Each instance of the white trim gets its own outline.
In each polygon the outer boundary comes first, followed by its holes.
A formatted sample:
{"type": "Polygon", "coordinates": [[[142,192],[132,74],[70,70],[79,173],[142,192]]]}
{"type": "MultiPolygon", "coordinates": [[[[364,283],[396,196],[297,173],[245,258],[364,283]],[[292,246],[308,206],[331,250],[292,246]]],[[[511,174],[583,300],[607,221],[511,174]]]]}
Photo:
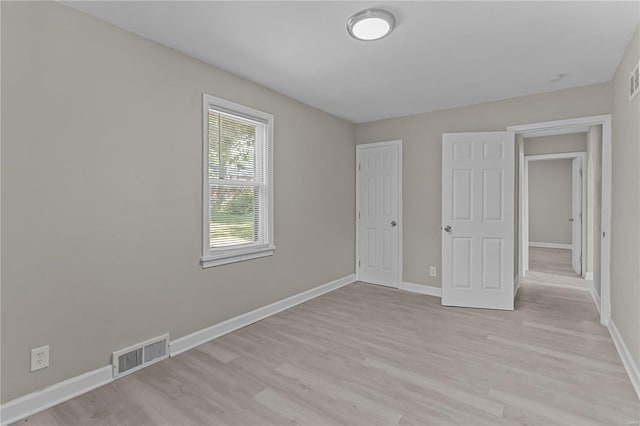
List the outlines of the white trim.
{"type": "MultiPolygon", "coordinates": [[[[518,244],[528,239],[528,230],[523,225],[525,211],[525,203],[523,195],[525,191],[524,178],[525,169],[524,150],[524,136],[517,141],[518,157],[518,219],[518,244]]],[[[526,269],[525,265],[528,265],[528,250],[523,250],[524,246],[520,245],[514,249],[518,251],[518,276],[524,278],[525,276],[526,269]]],[[[514,299],[519,287],[517,283],[516,289],[516,293],[514,293],[514,299]]]]}
{"type": "Polygon", "coordinates": [[[560,284],[560,283],[537,282],[536,281],[535,285],[548,287],[559,288],[569,289],[581,291],[586,292],[590,292],[591,288],[585,285],[560,284]]]}
{"type": "MultiPolygon", "coordinates": [[[[275,249],[274,240],[274,214],[273,141],[274,115],[204,93],[202,99],[202,204],[201,247],[200,264],[205,268],[253,259],[272,255],[275,249]],[[258,243],[219,249],[210,248],[209,233],[210,222],[209,189],[211,184],[208,176],[209,166],[208,115],[210,107],[220,110],[249,121],[266,125],[266,134],[264,140],[264,161],[258,163],[264,163],[261,168],[265,165],[264,182],[260,181],[249,183],[239,183],[240,186],[267,186],[267,209],[262,208],[259,221],[266,230],[258,243]]],[[[218,183],[238,185],[235,181],[222,180],[218,183]]]]}
{"type": "Polygon", "coordinates": [[[525,155],[525,161],[542,161],[546,160],[567,159],[571,159],[579,157],[585,159],[586,157],[586,151],[581,151],[577,152],[557,153],[549,154],[545,154],[525,155]]]}
{"type": "MultiPolygon", "coordinates": [[[[113,382],[113,367],[109,365],[99,369],[79,375],[10,401],[0,406],[0,419],[2,426],[12,423],[90,391],[98,387],[113,382]]],[[[239,329],[304,302],[354,282],[356,274],[352,274],[319,286],[246,313],[174,340],[170,342],[169,356],[174,356],[221,336],[239,329]]]]}
{"type": "Polygon", "coordinates": [[[356,145],[356,160],[355,164],[356,180],[356,201],[355,218],[356,228],[355,249],[356,253],[355,262],[356,280],[360,280],[359,271],[360,253],[359,255],[360,237],[360,224],[359,220],[360,204],[360,176],[359,169],[361,150],[368,148],[374,148],[386,146],[398,146],[398,236],[398,269],[394,283],[385,283],[380,285],[398,288],[402,281],[403,271],[403,183],[402,179],[403,173],[403,140],[394,140],[389,141],[361,144],[356,145]]]}
{"type": "Polygon", "coordinates": [[[611,116],[607,116],[608,118],[602,123],[602,191],[601,230],[602,234],[601,245],[601,263],[600,286],[601,290],[600,294],[601,298],[601,324],[607,326],[611,317],[610,289],[611,277],[610,269],[611,249],[611,220],[612,198],[612,141],[611,116]]]}
{"type": "Polygon", "coordinates": [[[309,300],[349,284],[356,280],[355,273],[300,293],[240,315],[182,337],[176,339],[171,342],[170,349],[170,356],[174,356],[207,342],[244,327],[309,300]]]}
{"type": "Polygon", "coordinates": [[[601,302],[600,296],[597,291],[595,287],[595,283],[591,282],[590,288],[590,292],[596,306],[598,313],[599,314],[600,314],[600,310],[601,302]]]}
{"type": "Polygon", "coordinates": [[[234,250],[227,253],[223,253],[215,256],[208,256],[201,259],[202,268],[207,268],[232,263],[273,255],[275,250],[275,245],[262,248],[254,248],[234,250]]]}
{"type": "Polygon", "coordinates": [[[97,388],[113,381],[112,374],[112,367],[109,365],[71,378],[5,403],[0,406],[0,419],[2,426],[15,422],[97,388]]]}
{"type": "Polygon", "coordinates": [[[592,116],[544,122],[533,123],[527,124],[508,126],[507,129],[513,131],[517,134],[521,134],[526,135],[533,131],[550,130],[554,129],[559,131],[566,131],[566,127],[580,126],[598,124],[602,124],[607,121],[611,121],[611,115],[606,115],[592,116]]]}
{"type": "Polygon", "coordinates": [[[530,241],[528,245],[530,247],[548,248],[563,249],[569,249],[569,251],[572,247],[572,244],[554,243],[536,242],[532,242],[530,241]]]}
{"type": "Polygon", "coordinates": [[[364,283],[367,284],[385,287],[396,289],[400,288],[399,287],[399,284],[391,283],[393,284],[379,283],[368,281],[364,281],[360,279],[357,278],[356,280],[364,283]]]}
{"type": "MultiPolygon", "coordinates": [[[[611,229],[611,209],[612,177],[612,148],[611,115],[592,116],[570,119],[510,126],[506,130],[511,130],[518,134],[528,134],[533,131],[548,130],[554,130],[558,132],[566,132],[568,127],[590,125],[602,125],[602,200],[601,223],[602,236],[601,243],[601,315],[600,320],[601,324],[607,326],[611,315],[610,289],[611,229]]],[[[524,219],[526,215],[526,208],[520,212],[520,226],[524,226],[524,219]]],[[[526,256],[527,250],[522,250],[520,255],[526,261],[524,265],[526,272],[528,260],[526,256]]],[[[528,237],[526,228],[520,232],[528,237]]],[[[527,246],[521,241],[522,248],[527,246]]],[[[525,195],[521,191],[521,196],[525,195]]]]}
{"type": "Polygon", "coordinates": [[[552,129],[532,131],[522,134],[526,138],[534,138],[548,136],[555,136],[560,135],[582,133],[587,133],[589,125],[585,124],[583,125],[577,125],[569,127],[563,128],[552,129]]]}
{"type": "Polygon", "coordinates": [[[592,272],[586,272],[585,275],[585,280],[593,281],[594,279],[594,273],[592,272]]]}
{"type": "Polygon", "coordinates": [[[418,284],[407,282],[400,282],[398,289],[414,293],[422,294],[437,297],[442,297],[442,291],[441,287],[437,287],[433,286],[418,284]]]}
{"type": "Polygon", "coordinates": [[[613,319],[610,319],[608,327],[609,331],[616,348],[619,354],[625,369],[628,375],[632,385],[639,399],[640,399],[640,370],[634,360],[629,349],[614,323],[613,319]]]}

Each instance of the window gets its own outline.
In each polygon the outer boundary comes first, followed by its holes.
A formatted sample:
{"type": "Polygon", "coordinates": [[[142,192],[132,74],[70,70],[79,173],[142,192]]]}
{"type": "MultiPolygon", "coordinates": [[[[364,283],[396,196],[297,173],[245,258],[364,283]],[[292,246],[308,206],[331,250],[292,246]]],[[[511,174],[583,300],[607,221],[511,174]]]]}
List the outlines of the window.
{"type": "Polygon", "coordinates": [[[273,116],[269,114],[204,94],[203,100],[203,244],[201,260],[203,267],[208,267],[272,255],[275,248],[273,242],[272,175],[271,170],[272,154],[273,116]]]}

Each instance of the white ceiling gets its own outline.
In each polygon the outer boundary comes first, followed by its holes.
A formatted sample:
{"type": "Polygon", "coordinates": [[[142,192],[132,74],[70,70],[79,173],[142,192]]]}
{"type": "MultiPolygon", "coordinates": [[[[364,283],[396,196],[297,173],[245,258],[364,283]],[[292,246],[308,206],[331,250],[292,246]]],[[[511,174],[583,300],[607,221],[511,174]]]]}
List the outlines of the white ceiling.
{"type": "Polygon", "coordinates": [[[155,2],[90,2],[63,2],[87,13],[350,121],[361,122],[609,81],[640,18],[639,2],[395,2],[305,2],[155,2]],[[356,41],[348,36],[345,23],[352,14],[368,7],[382,7],[394,13],[397,19],[396,29],[390,36],[375,42],[356,41]],[[550,77],[560,73],[568,75],[559,82],[549,82],[550,77]]]}

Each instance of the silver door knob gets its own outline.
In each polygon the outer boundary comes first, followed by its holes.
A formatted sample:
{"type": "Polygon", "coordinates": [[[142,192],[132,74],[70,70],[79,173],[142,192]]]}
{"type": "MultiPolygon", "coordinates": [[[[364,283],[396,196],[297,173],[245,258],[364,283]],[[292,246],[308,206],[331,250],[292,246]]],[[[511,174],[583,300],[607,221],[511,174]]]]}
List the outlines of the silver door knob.
{"type": "Polygon", "coordinates": [[[396,221],[391,221],[391,227],[395,227],[397,225],[396,221]]]}
{"type": "Polygon", "coordinates": [[[451,226],[448,225],[444,227],[444,231],[449,233],[453,231],[452,230],[451,226]]]}
{"type": "Polygon", "coordinates": [[[572,222],[575,220],[572,218],[567,219],[571,222],[572,222]]]}

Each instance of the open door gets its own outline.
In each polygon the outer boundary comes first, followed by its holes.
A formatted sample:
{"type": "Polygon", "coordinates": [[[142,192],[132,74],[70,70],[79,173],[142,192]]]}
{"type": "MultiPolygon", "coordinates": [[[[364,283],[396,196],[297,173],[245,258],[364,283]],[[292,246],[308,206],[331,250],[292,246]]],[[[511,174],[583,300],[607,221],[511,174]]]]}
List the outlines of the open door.
{"type": "Polygon", "coordinates": [[[370,283],[394,287],[398,287],[401,275],[400,255],[401,251],[401,160],[402,156],[401,141],[383,142],[357,145],[356,151],[357,161],[356,186],[357,206],[357,279],[370,283]]]}
{"type": "Polygon", "coordinates": [[[574,158],[572,161],[572,217],[570,218],[572,230],[572,267],[578,275],[582,275],[582,204],[582,192],[583,188],[582,177],[582,158],[574,158]]]}
{"type": "Polygon", "coordinates": [[[443,134],[442,161],[442,305],[509,310],[514,308],[514,179],[515,160],[514,153],[515,140],[513,131],[503,132],[462,133],[443,134]]]}

